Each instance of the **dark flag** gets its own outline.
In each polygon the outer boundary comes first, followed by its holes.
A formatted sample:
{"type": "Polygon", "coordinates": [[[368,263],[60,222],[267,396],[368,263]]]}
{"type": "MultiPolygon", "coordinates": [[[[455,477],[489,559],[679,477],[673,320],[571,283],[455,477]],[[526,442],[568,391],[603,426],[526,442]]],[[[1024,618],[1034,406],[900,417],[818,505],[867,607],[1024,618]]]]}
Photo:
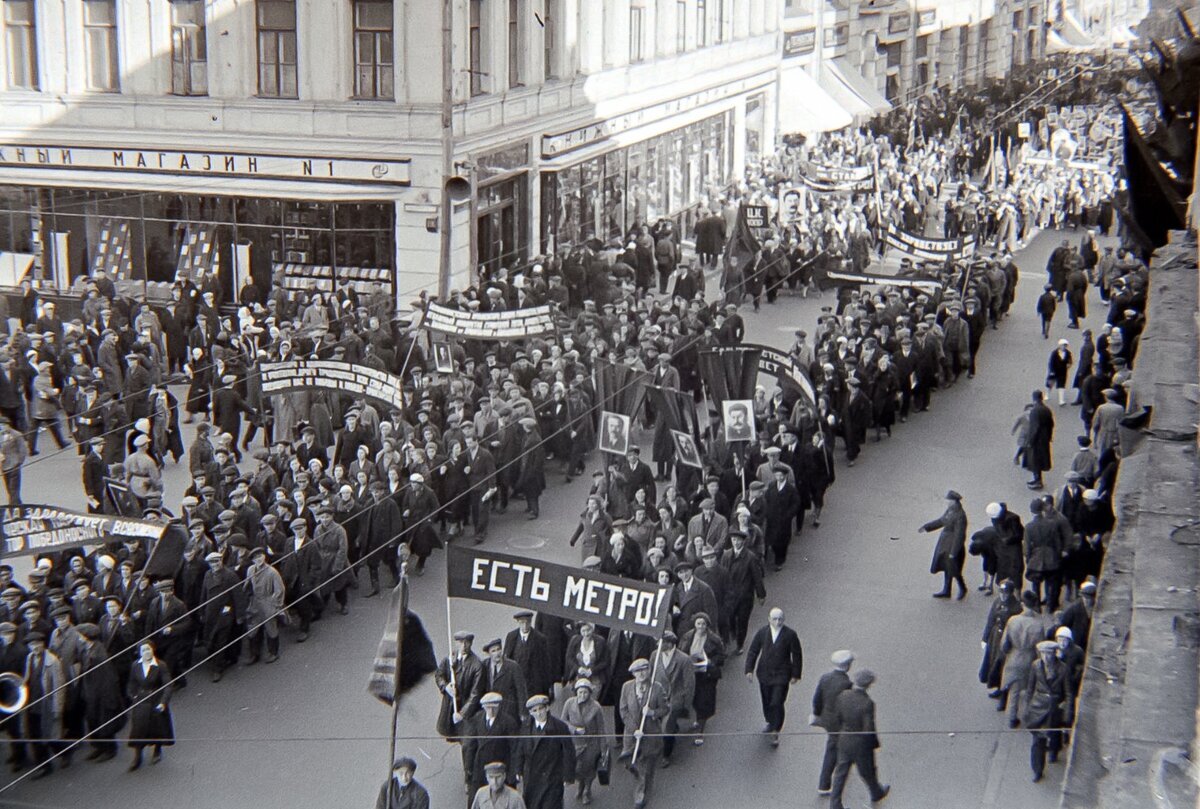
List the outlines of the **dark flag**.
{"type": "Polygon", "coordinates": [[[723,402],[730,399],[736,400],[749,399],[753,397],[757,380],[761,351],[755,348],[737,347],[722,347],[700,352],[699,358],[699,369],[701,377],[715,406],[719,410],[723,402]]]}
{"type": "Polygon", "coordinates": [[[377,651],[367,689],[369,693],[393,708],[404,694],[413,688],[438,667],[432,644],[418,616],[407,609],[408,595],[407,577],[402,575],[400,583],[391,591],[387,623],[377,651]]]}
{"type": "Polygon", "coordinates": [[[651,377],[650,373],[622,364],[612,363],[601,359],[596,362],[594,373],[594,381],[596,393],[595,410],[606,411],[636,417],[643,403],[646,393],[645,388],[651,377]]]}
{"type": "Polygon", "coordinates": [[[1125,169],[1128,182],[1128,204],[1120,212],[1146,252],[1167,243],[1167,231],[1186,228],[1186,199],[1143,137],[1136,123],[1122,105],[1124,121],[1125,156],[1125,169]]]}
{"type": "Polygon", "coordinates": [[[736,287],[744,287],[746,281],[742,276],[743,269],[749,261],[761,248],[761,244],[747,220],[747,206],[743,203],[739,207],[735,224],[732,232],[726,242],[722,265],[724,269],[721,282],[722,288],[729,292],[731,283],[736,287]]]}
{"type": "Polygon", "coordinates": [[[174,577],[182,564],[184,551],[189,539],[188,532],[180,523],[172,522],[167,525],[162,536],[154,543],[143,569],[145,576],[154,579],[174,577]]]}

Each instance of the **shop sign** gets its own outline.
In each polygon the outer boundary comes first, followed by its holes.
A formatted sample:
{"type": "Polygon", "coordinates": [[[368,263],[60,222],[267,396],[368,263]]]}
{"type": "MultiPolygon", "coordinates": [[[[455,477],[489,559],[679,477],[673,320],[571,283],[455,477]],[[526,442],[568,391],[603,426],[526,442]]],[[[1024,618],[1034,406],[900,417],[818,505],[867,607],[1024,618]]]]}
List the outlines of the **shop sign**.
{"type": "Polygon", "coordinates": [[[931,9],[927,10],[922,10],[918,12],[918,27],[923,28],[933,26],[936,22],[936,9],[931,9]]]}
{"type": "Polygon", "coordinates": [[[815,50],[816,38],[816,32],[814,28],[809,28],[785,33],[783,44],[783,58],[806,54],[815,50]]]}
{"type": "Polygon", "coordinates": [[[410,160],[379,160],[226,152],[162,150],[0,143],[0,166],[60,170],[92,170],[175,175],[281,179],[298,181],[410,185],[410,160]]]}
{"type": "Polygon", "coordinates": [[[744,79],[738,81],[709,88],[703,91],[641,109],[618,115],[577,128],[554,134],[544,134],[541,139],[542,157],[549,158],[569,152],[640,126],[674,116],[763,87],[761,79],[744,79]]]}
{"type": "Polygon", "coordinates": [[[908,32],[911,26],[911,15],[906,11],[904,12],[891,15],[888,20],[888,34],[900,34],[908,32]]]}

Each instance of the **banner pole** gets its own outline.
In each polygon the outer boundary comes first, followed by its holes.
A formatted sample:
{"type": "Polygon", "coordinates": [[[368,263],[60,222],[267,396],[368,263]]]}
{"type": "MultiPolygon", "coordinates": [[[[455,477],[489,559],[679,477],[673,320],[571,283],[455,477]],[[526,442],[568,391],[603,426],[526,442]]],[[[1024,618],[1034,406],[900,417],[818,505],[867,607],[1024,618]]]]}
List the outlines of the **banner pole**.
{"type": "MultiPolygon", "coordinates": [[[[644,733],[646,720],[653,694],[653,688],[656,682],[658,668],[661,657],[662,647],[662,640],[660,636],[654,658],[650,683],[647,693],[646,705],[642,708],[642,714],[639,725],[639,733],[644,733]]],[[[640,750],[641,736],[635,742],[635,746],[630,763],[630,767],[635,767],[640,750]]]]}
{"type": "MultiPolygon", "coordinates": [[[[456,679],[453,660],[448,658],[448,666],[450,683],[454,691],[452,698],[452,712],[451,721],[453,722],[453,715],[459,713],[459,708],[456,679]]],[[[454,645],[451,620],[451,615],[450,598],[447,596],[446,605],[447,631],[449,646],[452,655],[454,650],[454,645]]]]}
{"type": "Polygon", "coordinates": [[[398,729],[398,719],[400,699],[401,678],[403,663],[403,642],[408,602],[407,562],[402,562],[400,570],[400,581],[398,586],[402,588],[400,594],[396,641],[396,659],[395,686],[392,703],[391,726],[389,740],[389,758],[387,763],[389,778],[391,773],[393,764],[396,759],[396,745],[398,729]]]}

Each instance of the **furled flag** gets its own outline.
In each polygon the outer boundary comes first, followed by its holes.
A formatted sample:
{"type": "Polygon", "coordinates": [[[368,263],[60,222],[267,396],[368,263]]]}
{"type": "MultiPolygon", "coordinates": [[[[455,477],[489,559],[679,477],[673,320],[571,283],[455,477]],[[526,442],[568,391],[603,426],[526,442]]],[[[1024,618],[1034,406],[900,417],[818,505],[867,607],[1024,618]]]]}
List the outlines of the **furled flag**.
{"type": "Polygon", "coordinates": [[[416,686],[426,676],[437,669],[437,661],[432,644],[418,616],[407,609],[408,597],[407,576],[402,576],[399,584],[391,592],[387,623],[377,651],[367,689],[369,693],[389,706],[394,706],[404,694],[416,686]]]}

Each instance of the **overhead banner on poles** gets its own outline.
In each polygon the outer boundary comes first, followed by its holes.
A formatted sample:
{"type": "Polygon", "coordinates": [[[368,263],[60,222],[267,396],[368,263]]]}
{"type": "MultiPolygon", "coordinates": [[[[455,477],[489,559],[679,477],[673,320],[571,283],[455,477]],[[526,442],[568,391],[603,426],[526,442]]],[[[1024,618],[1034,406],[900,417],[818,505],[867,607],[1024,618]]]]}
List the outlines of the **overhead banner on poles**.
{"type": "Polygon", "coordinates": [[[935,279],[925,277],[903,276],[895,276],[865,273],[856,273],[837,271],[829,271],[826,276],[831,280],[851,283],[885,285],[897,287],[908,287],[936,291],[942,287],[942,283],[935,279]]]}
{"type": "Polygon", "coordinates": [[[402,395],[402,384],[400,378],[368,366],[330,360],[291,360],[283,362],[263,363],[261,367],[261,381],[264,394],[270,395],[314,388],[331,390],[379,400],[393,409],[402,410],[405,406],[402,395]]]}
{"type": "Polygon", "coordinates": [[[860,166],[833,166],[810,163],[804,166],[800,179],[807,187],[815,191],[827,193],[846,192],[860,192],[869,191],[874,188],[874,167],[870,165],[860,166]]]}
{"type": "Polygon", "coordinates": [[[943,262],[947,260],[961,260],[974,254],[976,245],[974,236],[966,236],[953,239],[936,239],[921,237],[900,229],[894,224],[890,223],[885,233],[885,241],[887,245],[917,259],[943,262]]]}
{"type": "Polygon", "coordinates": [[[510,555],[483,551],[451,545],[447,549],[447,597],[486,601],[545,613],[572,620],[598,623],[620,631],[629,631],[657,638],[669,627],[670,588],[626,579],[597,572],[510,555]]]}
{"type": "Polygon", "coordinates": [[[432,332],[452,335],[472,339],[501,341],[523,339],[555,332],[556,326],[553,316],[553,308],[548,305],[492,312],[474,312],[462,311],[431,303],[426,311],[424,325],[432,332]]]}
{"type": "Polygon", "coordinates": [[[146,520],[78,512],[47,505],[30,505],[0,506],[0,558],[50,553],[66,548],[126,539],[148,539],[157,540],[162,537],[167,524],[146,520]]]}

